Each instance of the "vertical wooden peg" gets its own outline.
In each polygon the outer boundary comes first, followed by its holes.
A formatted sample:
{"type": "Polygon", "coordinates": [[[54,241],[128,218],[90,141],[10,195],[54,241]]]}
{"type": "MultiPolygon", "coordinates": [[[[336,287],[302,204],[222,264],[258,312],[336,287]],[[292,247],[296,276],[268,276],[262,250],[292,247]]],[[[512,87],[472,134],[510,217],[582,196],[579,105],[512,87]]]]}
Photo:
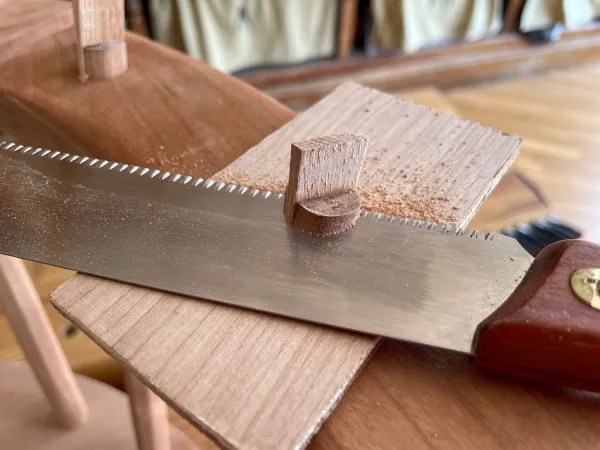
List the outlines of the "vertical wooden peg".
{"type": "Polygon", "coordinates": [[[45,312],[42,307],[34,286],[22,261],[8,256],[0,255],[0,299],[5,315],[25,353],[28,361],[34,373],[53,409],[56,420],[67,428],[74,428],[86,423],[88,416],[87,405],[45,312]]]}
{"type": "Polygon", "coordinates": [[[361,202],[356,190],[366,151],[368,138],[350,134],[343,134],[334,136],[323,137],[292,143],[289,178],[284,205],[284,215],[287,223],[307,233],[325,236],[339,233],[352,227],[360,213],[361,202]]]}
{"type": "Polygon", "coordinates": [[[133,421],[139,450],[171,450],[170,431],[166,404],[134,375],[129,370],[125,369],[125,379],[127,391],[130,398],[130,403],[133,421]]]}
{"type": "Polygon", "coordinates": [[[92,80],[105,80],[113,78],[126,71],[128,62],[127,55],[127,50],[124,38],[124,0],[72,0],[77,31],[77,43],[79,74],[81,81],[92,80]]]}

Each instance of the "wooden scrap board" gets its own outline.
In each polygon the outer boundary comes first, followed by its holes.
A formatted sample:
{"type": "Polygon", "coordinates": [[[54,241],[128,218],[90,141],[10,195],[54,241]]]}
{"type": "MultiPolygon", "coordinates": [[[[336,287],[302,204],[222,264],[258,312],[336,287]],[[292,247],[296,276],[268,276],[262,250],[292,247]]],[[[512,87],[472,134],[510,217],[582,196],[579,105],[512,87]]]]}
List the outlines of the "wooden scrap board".
{"type": "MultiPolygon", "coordinates": [[[[377,343],[377,339],[327,328],[81,275],[77,275],[52,294],[54,305],[110,353],[130,366],[170,404],[225,448],[300,448],[306,445],[332,410],[377,343]]],[[[460,224],[465,224],[517,154],[519,140],[490,129],[350,83],[343,86],[257,145],[219,174],[217,178],[283,192],[286,177],[290,142],[315,136],[349,132],[369,135],[370,143],[360,188],[367,207],[388,213],[397,213],[460,224]]]]}
{"type": "Polygon", "coordinates": [[[368,136],[369,144],[359,183],[359,189],[365,209],[406,217],[465,225],[516,156],[519,140],[483,126],[429,109],[348,81],[327,97],[268,137],[216,175],[216,179],[283,193],[287,182],[291,142],[331,134],[351,133],[368,136]]]}

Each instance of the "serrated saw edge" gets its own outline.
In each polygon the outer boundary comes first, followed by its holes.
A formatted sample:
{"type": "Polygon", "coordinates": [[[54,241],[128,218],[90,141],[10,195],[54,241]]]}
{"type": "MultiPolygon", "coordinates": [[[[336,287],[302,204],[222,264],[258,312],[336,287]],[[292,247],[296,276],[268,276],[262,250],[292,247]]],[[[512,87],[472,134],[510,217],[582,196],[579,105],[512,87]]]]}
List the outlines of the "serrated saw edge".
{"type": "MultiPolygon", "coordinates": [[[[229,193],[240,195],[246,195],[252,198],[281,201],[285,194],[222,182],[209,178],[195,177],[132,165],[56,151],[46,149],[20,145],[9,141],[0,141],[0,150],[16,152],[33,156],[58,160],[66,163],[77,164],[87,167],[116,172],[125,172],[126,174],[151,178],[159,181],[175,183],[201,188],[219,191],[223,190],[229,193]]],[[[366,220],[376,220],[396,224],[400,226],[466,237],[491,241],[496,237],[496,233],[469,229],[450,224],[434,223],[422,220],[403,218],[370,211],[362,211],[360,217],[366,220]]]]}

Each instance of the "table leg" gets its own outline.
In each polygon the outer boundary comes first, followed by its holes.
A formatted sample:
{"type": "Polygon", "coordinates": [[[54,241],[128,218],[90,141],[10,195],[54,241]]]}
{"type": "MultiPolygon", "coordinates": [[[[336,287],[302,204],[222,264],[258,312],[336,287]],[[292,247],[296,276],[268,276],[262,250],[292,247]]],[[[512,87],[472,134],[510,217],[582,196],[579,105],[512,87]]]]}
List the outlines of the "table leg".
{"type": "Polygon", "coordinates": [[[16,258],[0,255],[0,303],[36,377],[53,409],[59,422],[63,425],[71,428],[83,424],[88,418],[87,406],[69,365],[60,346],[59,342],[44,311],[34,286],[23,262],[16,258]]]}
{"type": "Polygon", "coordinates": [[[132,373],[126,369],[126,385],[130,400],[131,409],[139,450],[170,450],[170,446],[169,425],[167,415],[167,405],[132,373]]]}

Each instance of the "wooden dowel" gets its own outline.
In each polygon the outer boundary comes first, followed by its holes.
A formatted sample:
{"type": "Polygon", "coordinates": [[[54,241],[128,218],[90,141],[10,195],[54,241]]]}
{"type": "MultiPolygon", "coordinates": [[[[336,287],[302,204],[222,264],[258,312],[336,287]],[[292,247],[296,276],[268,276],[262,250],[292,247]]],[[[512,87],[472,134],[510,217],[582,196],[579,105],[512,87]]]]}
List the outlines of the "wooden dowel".
{"type": "Polygon", "coordinates": [[[86,422],[88,415],[87,407],[83,396],[40,302],[36,290],[22,261],[8,256],[0,255],[0,300],[5,314],[20,344],[35,375],[52,407],[58,421],[63,425],[70,428],[78,426],[86,422]]]}
{"type": "Polygon", "coordinates": [[[127,368],[125,377],[127,390],[129,395],[132,415],[139,450],[170,450],[170,446],[169,427],[166,404],[133,374],[127,368]]]}

